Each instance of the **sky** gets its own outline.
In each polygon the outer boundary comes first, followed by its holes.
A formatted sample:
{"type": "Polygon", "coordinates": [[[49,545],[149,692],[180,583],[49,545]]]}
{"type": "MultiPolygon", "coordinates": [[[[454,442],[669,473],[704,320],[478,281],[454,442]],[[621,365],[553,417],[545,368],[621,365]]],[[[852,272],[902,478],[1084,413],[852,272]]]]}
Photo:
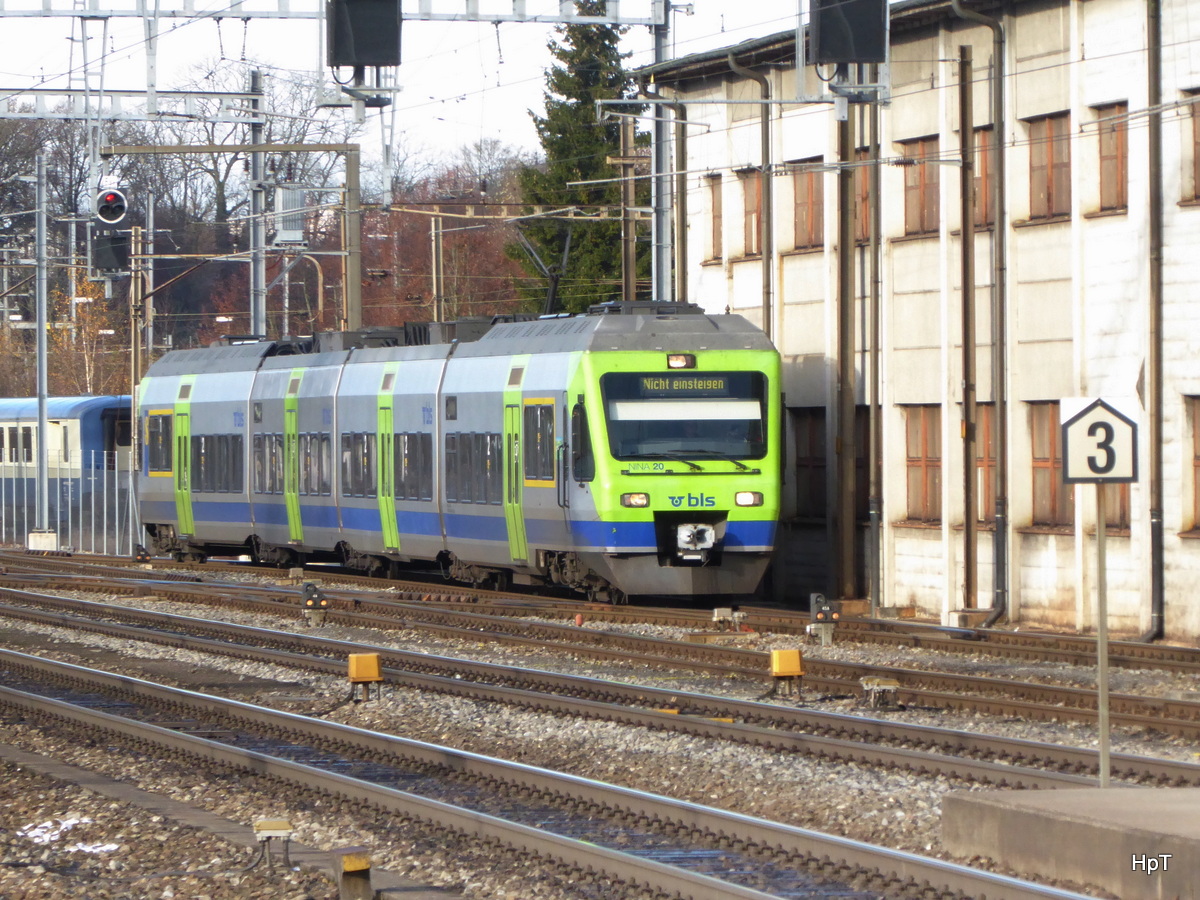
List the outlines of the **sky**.
{"type": "MultiPolygon", "coordinates": [[[[545,69],[552,61],[546,45],[553,35],[552,25],[520,23],[429,22],[405,19],[402,36],[402,64],[397,75],[401,90],[395,97],[396,136],[409,154],[438,160],[482,139],[494,138],[525,151],[539,147],[528,110],[541,108],[545,69]]],[[[86,43],[73,19],[5,17],[8,46],[24,48],[0,61],[0,96],[22,100],[22,88],[83,89],[83,55],[85,48],[93,65],[92,88],[99,86],[95,63],[103,47],[106,60],[104,83],[108,89],[144,89],[146,65],[144,33],[139,19],[112,18],[106,35],[99,22],[90,23],[86,43]]],[[[219,71],[248,58],[266,63],[268,77],[287,78],[294,71],[312,72],[321,65],[320,32],[316,21],[224,18],[218,23],[213,17],[197,21],[167,20],[160,30],[157,83],[160,90],[176,86],[195,72],[219,71]]],[[[757,0],[735,3],[724,0],[692,0],[693,15],[674,10],[670,27],[671,56],[682,56],[793,28],[796,22],[799,0],[757,0]]],[[[632,26],[621,42],[632,55],[626,65],[635,67],[652,62],[653,42],[647,26],[632,26]]],[[[428,0],[436,12],[462,11],[467,0],[428,0]]],[[[227,0],[196,0],[195,9],[212,13],[228,5],[227,0]]],[[[626,0],[622,8],[627,15],[642,15],[648,0],[626,0]]],[[[100,8],[129,8],[133,0],[97,0],[100,8]]],[[[509,0],[482,0],[485,9],[512,9],[509,0]]],[[[364,139],[364,151],[380,146],[383,132],[373,128],[375,137],[364,139]]],[[[317,0],[292,0],[292,9],[315,6],[317,0]]],[[[49,0],[55,9],[68,9],[70,0],[49,0]]],[[[22,0],[7,0],[5,10],[21,9],[22,0]]],[[[275,8],[264,0],[246,0],[247,5],[275,8]]],[[[402,0],[405,12],[416,8],[418,0],[402,0]]],[[[549,0],[527,0],[530,11],[549,0]]],[[[180,5],[177,0],[163,0],[163,6],[180,5]]],[[[36,7],[36,0],[24,0],[27,7],[36,7]]]]}

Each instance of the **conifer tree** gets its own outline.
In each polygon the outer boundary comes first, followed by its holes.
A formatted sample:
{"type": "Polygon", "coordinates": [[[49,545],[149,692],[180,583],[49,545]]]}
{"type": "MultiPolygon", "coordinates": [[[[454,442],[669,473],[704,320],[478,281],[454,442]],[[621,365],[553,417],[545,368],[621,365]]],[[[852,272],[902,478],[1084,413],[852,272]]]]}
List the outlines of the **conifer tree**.
{"type": "MultiPolygon", "coordinates": [[[[620,154],[619,120],[598,121],[594,100],[631,96],[630,79],[623,67],[619,39],[625,28],[584,24],[560,25],[548,45],[556,62],[546,73],[545,116],[532,115],[546,159],[541,164],[526,166],[518,175],[524,203],[555,208],[605,204],[619,207],[621,192],[619,183],[567,187],[568,182],[610,179],[622,173],[606,159],[620,154]]],[[[578,312],[592,304],[621,298],[621,225],[618,219],[570,224],[570,251],[557,291],[559,310],[578,312]]],[[[568,224],[559,220],[533,220],[521,226],[546,266],[558,267],[562,261],[568,224]]],[[[522,259],[531,278],[526,293],[532,306],[540,310],[547,282],[519,246],[510,246],[509,254],[522,259]]],[[[604,11],[605,0],[576,0],[578,13],[596,16],[604,11]]],[[[639,282],[649,273],[649,255],[644,246],[638,246],[639,282]]],[[[622,112],[636,112],[637,106],[621,107],[622,112]]]]}

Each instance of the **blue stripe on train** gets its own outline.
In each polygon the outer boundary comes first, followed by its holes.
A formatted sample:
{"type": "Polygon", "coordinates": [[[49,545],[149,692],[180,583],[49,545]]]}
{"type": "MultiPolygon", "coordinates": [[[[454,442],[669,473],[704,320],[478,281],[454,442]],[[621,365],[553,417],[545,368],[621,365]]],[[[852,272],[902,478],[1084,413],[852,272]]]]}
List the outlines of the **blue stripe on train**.
{"type": "MultiPolygon", "coordinates": [[[[611,552],[653,552],[656,548],[655,528],[653,522],[607,522],[591,520],[576,520],[568,522],[576,549],[611,552]]],[[[452,513],[445,516],[448,540],[466,539],[507,543],[509,533],[503,515],[476,515],[452,513]]],[[[762,520],[728,522],[725,538],[726,549],[765,550],[773,545],[777,523],[762,520]]],[[[250,507],[246,501],[194,501],[193,508],[196,521],[238,523],[247,521],[250,507]]],[[[415,512],[398,510],[397,519],[402,541],[404,536],[438,537],[440,532],[439,516],[434,512],[415,512]]],[[[565,535],[562,520],[527,519],[525,523],[528,543],[549,547],[562,546],[565,535]]],[[[380,528],[379,508],[342,507],[343,526],[349,531],[379,532],[380,528]]],[[[337,508],[323,506],[302,506],[302,520],[305,527],[337,529],[337,508]]],[[[255,522],[266,525],[287,525],[286,506],[282,501],[274,503],[255,502],[254,506],[255,522]]],[[[143,521],[175,521],[174,501],[143,500],[141,506],[143,521]]]]}

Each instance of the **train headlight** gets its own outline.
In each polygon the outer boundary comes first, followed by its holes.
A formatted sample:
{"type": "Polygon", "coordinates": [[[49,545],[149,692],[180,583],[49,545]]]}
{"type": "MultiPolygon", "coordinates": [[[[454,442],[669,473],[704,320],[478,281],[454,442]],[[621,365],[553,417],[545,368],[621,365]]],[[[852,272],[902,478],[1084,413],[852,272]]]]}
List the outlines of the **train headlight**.
{"type": "Polygon", "coordinates": [[[668,354],[667,359],[667,364],[669,369],[692,369],[696,367],[696,360],[694,354],[668,354]]]}
{"type": "Polygon", "coordinates": [[[735,504],[740,507],[748,507],[761,506],[764,501],[762,492],[748,491],[740,491],[735,494],[735,504]]]}
{"type": "Polygon", "coordinates": [[[621,505],[625,507],[640,508],[646,508],[649,504],[649,495],[646,493],[625,493],[621,495],[621,505]]]}

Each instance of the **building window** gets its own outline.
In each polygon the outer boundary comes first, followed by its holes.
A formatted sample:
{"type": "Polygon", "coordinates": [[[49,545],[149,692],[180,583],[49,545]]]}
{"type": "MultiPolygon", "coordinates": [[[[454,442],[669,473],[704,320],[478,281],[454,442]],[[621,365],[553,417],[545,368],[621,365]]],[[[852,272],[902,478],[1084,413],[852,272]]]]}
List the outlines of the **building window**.
{"type": "Polygon", "coordinates": [[[904,167],[905,187],[905,233],[911,235],[937,232],[939,225],[939,165],[935,162],[939,157],[939,143],[937,137],[930,137],[902,143],[902,155],[910,162],[904,167]]]}
{"type": "Polygon", "coordinates": [[[742,187],[743,200],[744,256],[756,256],[761,254],[762,178],[761,171],[750,170],[737,173],[742,187]]]}
{"type": "Polygon", "coordinates": [[[872,166],[870,149],[865,147],[856,149],[855,155],[856,167],[854,173],[853,189],[854,193],[855,225],[854,230],[856,242],[865,242],[870,239],[871,217],[871,195],[870,191],[872,166]]]}
{"type": "Polygon", "coordinates": [[[1191,102],[1191,135],[1192,177],[1190,198],[1200,200],[1200,92],[1189,94],[1188,98],[1191,102]]]}
{"type": "Polygon", "coordinates": [[[1118,103],[1094,108],[1098,119],[1100,210],[1123,210],[1127,208],[1128,165],[1126,103],[1118,103]]]}
{"type": "Polygon", "coordinates": [[[975,444],[977,477],[976,486],[976,506],[978,521],[983,522],[993,521],[995,517],[996,441],[996,428],[995,407],[991,404],[977,404],[976,409],[976,440],[975,444]]]}
{"type": "Polygon", "coordinates": [[[1036,219],[1069,215],[1070,209],[1070,165],[1069,116],[1065,113],[1029,120],[1030,153],[1030,219],[1036,219]]]}
{"type": "Polygon", "coordinates": [[[1130,504],[1130,485],[1125,483],[1104,484],[1106,512],[1106,531],[1128,531],[1131,525],[1130,504]]]}
{"type": "Polygon", "coordinates": [[[907,518],[912,521],[937,522],[941,521],[941,458],[940,429],[941,407],[936,405],[907,406],[906,409],[907,503],[907,518]]]}
{"type": "Polygon", "coordinates": [[[1032,471],[1033,483],[1032,524],[1050,526],[1072,526],[1074,520],[1073,489],[1063,483],[1063,466],[1061,452],[1060,409],[1057,401],[1031,403],[1032,471]]]}
{"type": "Polygon", "coordinates": [[[823,211],[824,197],[823,193],[824,173],[818,169],[824,161],[819,157],[800,161],[800,167],[793,171],[794,205],[794,246],[798,249],[819,247],[823,245],[823,211]]]}
{"type": "Polygon", "coordinates": [[[722,221],[722,179],[719,174],[706,176],[711,213],[710,249],[707,259],[718,260],[723,257],[722,221]]]}
{"type": "Polygon", "coordinates": [[[1193,480],[1192,487],[1192,520],[1190,524],[1191,530],[1200,530],[1200,397],[1191,396],[1184,398],[1192,433],[1192,454],[1191,463],[1193,480]]]}
{"type": "Polygon", "coordinates": [[[974,224],[981,227],[993,225],[995,212],[995,199],[993,195],[993,167],[995,163],[994,148],[994,130],[990,127],[975,129],[974,144],[975,151],[974,170],[974,183],[975,197],[974,224]]]}

